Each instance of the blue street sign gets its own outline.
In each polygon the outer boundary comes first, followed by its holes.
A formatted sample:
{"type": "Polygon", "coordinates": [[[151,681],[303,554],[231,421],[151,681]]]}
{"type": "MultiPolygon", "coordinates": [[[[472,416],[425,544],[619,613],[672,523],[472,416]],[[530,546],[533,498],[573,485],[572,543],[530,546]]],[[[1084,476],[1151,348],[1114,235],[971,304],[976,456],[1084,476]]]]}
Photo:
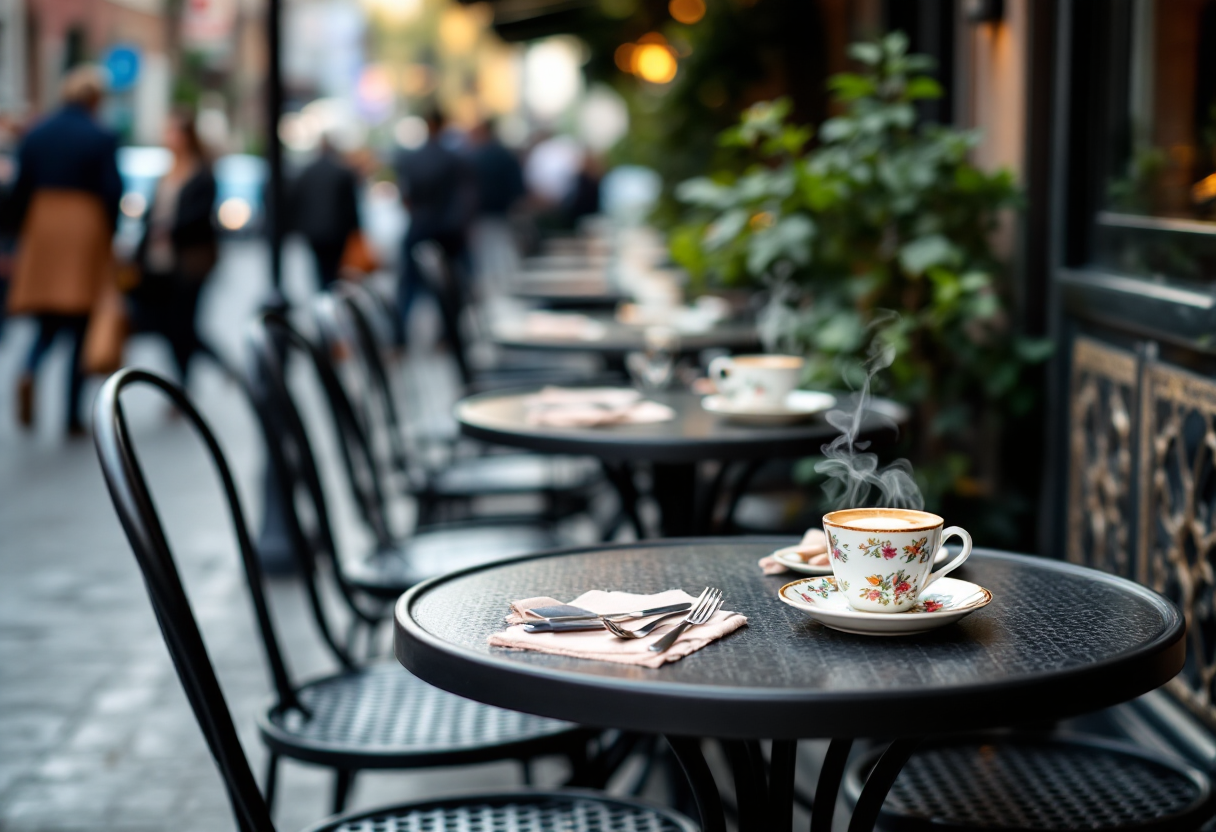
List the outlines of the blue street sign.
{"type": "Polygon", "coordinates": [[[140,63],[140,55],[136,47],[128,45],[117,45],[109,49],[105,55],[102,62],[109,74],[111,90],[115,92],[124,92],[133,86],[139,75],[140,63]]]}

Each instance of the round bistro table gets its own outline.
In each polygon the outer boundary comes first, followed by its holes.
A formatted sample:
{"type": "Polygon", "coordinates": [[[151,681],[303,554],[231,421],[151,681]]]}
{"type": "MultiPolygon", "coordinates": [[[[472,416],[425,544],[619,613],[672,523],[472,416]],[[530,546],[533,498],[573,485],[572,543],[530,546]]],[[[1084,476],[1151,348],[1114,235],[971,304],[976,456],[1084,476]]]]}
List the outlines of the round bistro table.
{"type": "MultiPolygon", "coordinates": [[[[550,454],[597,457],[603,464],[607,475],[620,496],[626,516],[640,537],[647,537],[636,508],[638,498],[633,467],[640,463],[650,463],[653,495],[660,509],[662,535],[670,537],[707,532],[724,489],[728,489],[724,523],[728,523],[738,500],[763,462],[777,458],[791,459],[816,454],[839,433],[820,415],[799,423],[781,426],[738,425],[701,408],[701,395],[686,391],[668,391],[648,396],[673,408],[676,417],[667,422],[572,428],[530,425],[527,420],[527,401],[538,389],[477,394],[459,401],[454,414],[463,434],[482,441],[550,454]],[[722,463],[711,483],[698,483],[697,463],[710,459],[722,463]]],[[[857,439],[862,440],[892,440],[896,435],[895,426],[907,421],[906,409],[892,401],[872,400],[857,439]]]]}
{"type": "Polygon", "coordinates": [[[395,656],[409,671],[442,689],[495,706],[597,727],[665,735],[689,780],[706,832],[723,832],[725,825],[719,792],[699,747],[701,737],[722,740],[736,785],[741,832],[791,829],[796,740],[831,738],[812,811],[812,830],[829,830],[848,751],[855,738],[893,740],[867,780],[850,821],[850,832],[872,829],[885,796],[918,740],[930,735],[1056,720],[1122,703],[1162,685],[1183,669],[1185,625],[1178,609],[1163,597],[1130,581],[1059,561],[979,549],[955,574],[991,590],[993,602],[954,625],[921,635],[886,638],[845,634],[824,627],[777,599],[778,588],[799,576],[763,576],[756,564],[761,556],[790,541],[777,538],[707,538],[573,549],[527,556],[436,578],[405,593],[395,606],[395,656]],[[593,588],[650,593],[678,587],[694,594],[707,585],[724,589],[727,608],[748,616],[747,626],[683,659],[655,669],[488,647],[487,636],[502,629],[510,600],[541,595],[567,600],[593,588]],[[760,754],[760,740],[773,740],[770,761],[760,754]]]}

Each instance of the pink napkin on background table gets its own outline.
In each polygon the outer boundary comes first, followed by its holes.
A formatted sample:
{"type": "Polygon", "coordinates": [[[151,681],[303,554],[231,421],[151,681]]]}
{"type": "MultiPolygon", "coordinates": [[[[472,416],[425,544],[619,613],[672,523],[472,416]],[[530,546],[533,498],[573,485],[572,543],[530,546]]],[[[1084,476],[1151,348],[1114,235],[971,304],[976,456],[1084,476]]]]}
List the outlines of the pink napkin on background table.
{"type": "MultiPolygon", "coordinates": [[[[563,602],[545,596],[513,601],[506,621],[510,626],[504,631],[488,636],[489,645],[655,668],[665,663],[678,660],[745,625],[748,620],[739,613],[720,610],[706,624],[688,628],[666,652],[654,653],[647,648],[681,620],[678,616],[667,621],[644,639],[619,639],[606,630],[528,633],[520,625],[537,617],[527,614],[527,609],[559,605],[563,602]]],[[[568,603],[598,614],[618,613],[682,603],[695,602],[695,598],[682,590],[675,589],[649,595],[597,590],[587,592],[568,603]]],[[[637,628],[651,619],[624,622],[625,627],[637,628]]]]}
{"type": "MultiPolygon", "coordinates": [[[[808,564],[818,566],[828,566],[830,562],[828,556],[828,546],[826,536],[823,530],[819,528],[814,528],[807,531],[800,542],[792,551],[800,555],[808,564]]],[[[791,570],[770,555],[760,559],[759,564],[764,574],[773,575],[782,574],[791,570]]]]}
{"type": "Polygon", "coordinates": [[[641,424],[668,421],[675,417],[674,410],[664,404],[643,399],[638,391],[626,388],[590,388],[574,389],[547,387],[525,400],[526,418],[528,425],[562,427],[590,427],[619,424],[641,424]]]}
{"type": "Polygon", "coordinates": [[[524,320],[524,333],[530,337],[560,339],[572,339],[593,341],[603,339],[607,331],[603,324],[583,314],[539,311],[534,311],[527,314],[524,320]]]}

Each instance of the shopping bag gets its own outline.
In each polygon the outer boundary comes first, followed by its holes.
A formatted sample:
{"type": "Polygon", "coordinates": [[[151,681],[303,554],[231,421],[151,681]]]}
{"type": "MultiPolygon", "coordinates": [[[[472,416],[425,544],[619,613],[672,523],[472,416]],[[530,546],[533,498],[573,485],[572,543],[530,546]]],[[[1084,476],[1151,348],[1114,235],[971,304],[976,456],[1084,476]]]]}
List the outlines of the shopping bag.
{"type": "Polygon", "coordinates": [[[377,270],[378,263],[363,233],[359,230],[355,230],[348,235],[340,262],[339,271],[343,276],[359,278],[377,270]]]}
{"type": "Polygon", "coordinates": [[[123,364],[123,355],[126,341],[130,333],[130,323],[123,296],[115,282],[109,281],[92,309],[86,330],[82,361],[84,372],[91,374],[109,374],[118,370],[123,364]]]}

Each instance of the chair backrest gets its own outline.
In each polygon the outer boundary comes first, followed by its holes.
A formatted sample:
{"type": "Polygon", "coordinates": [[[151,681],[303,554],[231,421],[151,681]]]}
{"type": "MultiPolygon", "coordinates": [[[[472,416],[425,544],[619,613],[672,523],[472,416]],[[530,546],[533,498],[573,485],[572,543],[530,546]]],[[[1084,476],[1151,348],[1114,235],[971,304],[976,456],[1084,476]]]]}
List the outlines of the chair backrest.
{"type": "Polygon", "coordinates": [[[185,592],[149,488],[130,436],[119,396],[125,388],[141,384],[154,387],[170,398],[203,440],[221,480],[272,675],[280,700],[289,705],[295,702],[286,667],[270,617],[255,550],[232,474],[216,438],[181,388],[147,371],[127,368],[107,379],[95,401],[94,437],[103,475],[119,518],[140,567],[164,639],[197,720],[221,774],[241,832],[274,832],[273,822],[241,746],[233,720],[185,592]]]}
{"type": "Polygon", "coordinates": [[[367,288],[341,281],[330,293],[323,293],[314,300],[313,309],[319,335],[328,355],[345,348],[353,360],[361,389],[353,397],[360,406],[357,412],[369,443],[379,442],[378,447],[384,452],[386,468],[401,478],[412,491],[426,488],[426,471],[413,465],[406,438],[406,425],[401,417],[391,379],[384,360],[385,341],[382,324],[385,313],[379,300],[367,288]]]}
{"type": "Polygon", "coordinates": [[[334,636],[334,627],[325,611],[319,585],[318,560],[327,559],[341,597],[354,616],[370,624],[380,621],[380,612],[366,609],[346,580],[317,459],[287,377],[287,356],[301,353],[315,373],[323,389],[349,482],[362,515],[378,542],[387,543],[393,538],[388,527],[387,511],[367,439],[326,354],[300,332],[279,312],[267,312],[251,325],[246,338],[249,364],[247,372],[248,390],[265,437],[277,491],[294,552],[306,579],[305,583],[321,635],[342,664],[353,667],[353,658],[334,636]]]}
{"type": "MultiPolygon", "coordinates": [[[[365,422],[370,430],[378,427],[383,433],[392,469],[415,489],[425,488],[427,472],[424,467],[414,466],[406,441],[408,426],[401,416],[391,378],[384,360],[387,328],[385,320],[390,314],[374,291],[359,285],[347,283],[335,286],[333,303],[348,322],[356,355],[363,367],[363,374],[373,395],[364,398],[365,422]]],[[[328,334],[323,323],[321,332],[328,334]]]]}

